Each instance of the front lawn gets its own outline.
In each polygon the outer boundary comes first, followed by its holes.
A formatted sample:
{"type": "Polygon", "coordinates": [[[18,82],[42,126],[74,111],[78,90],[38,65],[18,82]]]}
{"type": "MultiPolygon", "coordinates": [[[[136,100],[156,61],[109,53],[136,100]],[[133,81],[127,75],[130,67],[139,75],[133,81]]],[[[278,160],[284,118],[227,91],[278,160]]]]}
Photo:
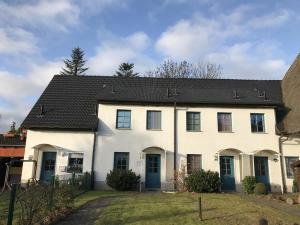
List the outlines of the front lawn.
{"type": "Polygon", "coordinates": [[[172,194],[153,192],[146,192],[144,193],[128,193],[112,200],[111,204],[103,210],[96,224],[108,224],[112,225],[131,224],[155,225],[184,224],[223,224],[227,225],[234,224],[250,225],[254,224],[258,224],[259,219],[262,217],[266,218],[270,224],[293,224],[300,221],[300,217],[295,217],[271,208],[264,206],[257,205],[242,198],[237,194],[201,194],[203,205],[203,217],[204,221],[200,222],[198,218],[198,200],[199,194],[186,193],[172,194]]]}

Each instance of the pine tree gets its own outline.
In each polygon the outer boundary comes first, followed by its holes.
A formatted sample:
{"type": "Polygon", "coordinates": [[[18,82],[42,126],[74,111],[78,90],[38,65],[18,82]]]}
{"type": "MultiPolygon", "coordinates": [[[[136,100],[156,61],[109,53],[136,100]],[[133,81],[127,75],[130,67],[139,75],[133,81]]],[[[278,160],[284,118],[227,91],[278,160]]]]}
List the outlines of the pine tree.
{"type": "Polygon", "coordinates": [[[84,75],[84,72],[89,69],[88,68],[84,66],[86,62],[86,61],[84,58],[84,51],[79,47],[77,47],[72,49],[71,59],[66,59],[64,60],[65,66],[67,68],[62,68],[60,75],[73,75],[75,76],[80,75],[84,75]]]}
{"type": "Polygon", "coordinates": [[[11,124],[10,129],[8,133],[12,134],[16,134],[17,132],[16,127],[16,123],[14,122],[12,122],[12,126],[11,124]]]}
{"type": "Polygon", "coordinates": [[[121,65],[120,63],[118,70],[114,76],[123,77],[134,77],[138,76],[139,73],[135,73],[133,72],[134,64],[132,63],[122,63],[121,65]]]}

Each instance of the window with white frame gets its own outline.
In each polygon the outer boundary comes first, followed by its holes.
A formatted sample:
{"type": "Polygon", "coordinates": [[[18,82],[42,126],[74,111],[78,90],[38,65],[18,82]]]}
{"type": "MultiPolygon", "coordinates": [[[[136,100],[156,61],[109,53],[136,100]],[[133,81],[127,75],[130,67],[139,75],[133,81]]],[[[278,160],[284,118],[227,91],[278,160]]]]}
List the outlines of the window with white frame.
{"type": "Polygon", "coordinates": [[[70,173],[82,173],[83,171],[83,153],[70,153],[69,156],[68,169],[66,170],[70,173]]]}
{"type": "Polygon", "coordinates": [[[286,170],[286,174],[287,178],[291,178],[292,179],[294,178],[294,174],[292,169],[291,166],[292,163],[299,160],[299,157],[285,157],[286,170]]]}
{"type": "Polygon", "coordinates": [[[265,132],[265,125],[264,118],[264,114],[260,113],[252,113],[250,114],[251,120],[251,131],[255,133],[264,132],[265,132]]]}
{"type": "Polygon", "coordinates": [[[221,132],[232,132],[232,114],[230,113],[226,113],[220,112],[217,114],[218,124],[218,131],[221,132]]]}

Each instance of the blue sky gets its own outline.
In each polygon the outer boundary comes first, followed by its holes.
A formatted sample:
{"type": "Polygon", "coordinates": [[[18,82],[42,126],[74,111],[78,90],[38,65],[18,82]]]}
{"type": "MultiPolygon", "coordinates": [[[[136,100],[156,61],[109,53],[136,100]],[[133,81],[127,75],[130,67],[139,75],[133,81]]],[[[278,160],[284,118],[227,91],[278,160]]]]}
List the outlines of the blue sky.
{"type": "Polygon", "coordinates": [[[120,63],[126,61],[134,63],[137,72],[144,73],[167,59],[180,60],[187,60],[193,63],[204,62],[209,62],[221,64],[224,78],[259,79],[281,79],[291,63],[300,50],[299,37],[300,17],[298,13],[300,9],[300,1],[239,1],[229,0],[225,1],[211,0],[156,0],[150,1],[128,0],[1,0],[0,6],[0,132],[7,130],[11,121],[21,122],[46,86],[54,74],[58,73],[63,65],[62,60],[70,55],[71,49],[75,46],[79,46],[85,50],[89,68],[88,74],[97,75],[112,75],[120,63]]]}

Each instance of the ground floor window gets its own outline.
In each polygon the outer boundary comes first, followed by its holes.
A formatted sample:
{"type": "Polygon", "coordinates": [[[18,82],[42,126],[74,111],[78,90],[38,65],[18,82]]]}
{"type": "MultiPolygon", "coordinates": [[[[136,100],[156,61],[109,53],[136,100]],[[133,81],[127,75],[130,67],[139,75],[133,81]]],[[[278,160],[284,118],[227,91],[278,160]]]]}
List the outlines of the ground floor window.
{"type": "Polygon", "coordinates": [[[129,170],[129,153],[127,152],[115,152],[114,155],[114,170],[126,171],[129,170]]]}
{"type": "Polygon", "coordinates": [[[73,173],[82,173],[83,171],[83,153],[70,153],[69,155],[68,172],[73,173]]]}
{"type": "Polygon", "coordinates": [[[187,157],[187,173],[189,174],[196,170],[200,170],[202,166],[201,163],[201,155],[199,154],[188,154],[187,157]]]}
{"type": "Polygon", "coordinates": [[[294,162],[299,160],[299,157],[285,157],[286,168],[286,172],[287,178],[294,178],[293,170],[292,169],[290,165],[294,162]]]}

